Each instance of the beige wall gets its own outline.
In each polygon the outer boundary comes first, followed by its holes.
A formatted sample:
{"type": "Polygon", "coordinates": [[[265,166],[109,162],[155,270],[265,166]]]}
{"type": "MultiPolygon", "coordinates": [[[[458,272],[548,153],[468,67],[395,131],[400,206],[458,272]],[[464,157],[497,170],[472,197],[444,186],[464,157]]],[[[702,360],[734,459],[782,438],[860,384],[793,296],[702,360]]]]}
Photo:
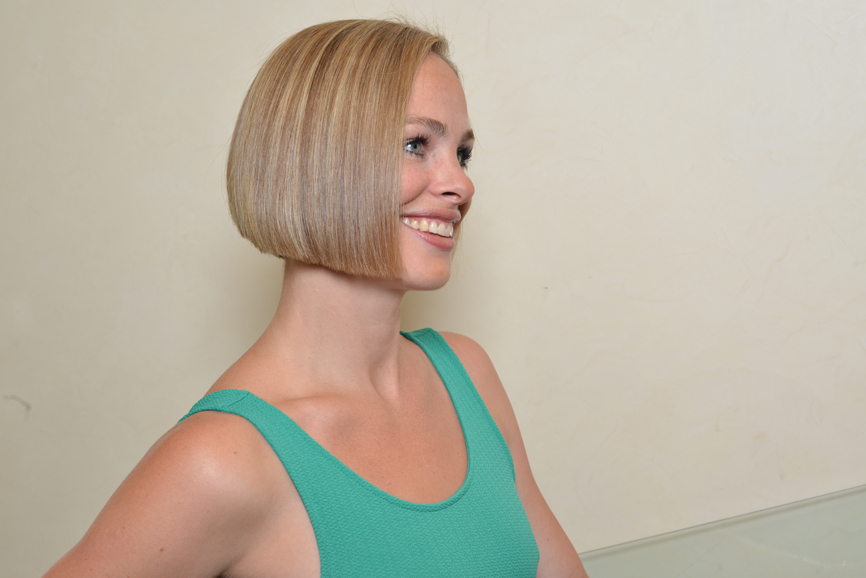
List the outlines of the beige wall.
{"type": "Polygon", "coordinates": [[[155,439],[173,424],[264,327],[276,301],[281,265],[250,248],[231,228],[221,185],[226,146],[240,101],[261,60],[285,35],[321,20],[401,12],[438,23],[453,40],[479,142],[471,171],[478,190],[453,281],[444,291],[407,298],[405,324],[466,332],[487,347],[513,399],[539,483],[579,550],[587,550],[866,483],[866,72],[866,19],[860,2],[511,2],[447,1],[407,3],[375,0],[215,3],[199,2],[3,2],[0,6],[0,175],[0,556],[7,576],[38,575],[79,538],[110,494],[155,439]]]}

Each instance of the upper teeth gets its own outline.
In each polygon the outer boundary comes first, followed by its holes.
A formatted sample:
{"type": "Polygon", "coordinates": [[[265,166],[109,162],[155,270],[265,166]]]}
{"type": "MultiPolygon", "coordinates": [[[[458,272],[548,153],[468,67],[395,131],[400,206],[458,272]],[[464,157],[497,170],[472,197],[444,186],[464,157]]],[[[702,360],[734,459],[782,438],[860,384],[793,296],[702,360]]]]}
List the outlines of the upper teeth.
{"type": "Polygon", "coordinates": [[[405,217],[401,220],[404,224],[412,228],[420,231],[433,233],[440,236],[447,237],[452,237],[453,235],[454,227],[452,223],[448,223],[425,218],[419,219],[405,217]]]}

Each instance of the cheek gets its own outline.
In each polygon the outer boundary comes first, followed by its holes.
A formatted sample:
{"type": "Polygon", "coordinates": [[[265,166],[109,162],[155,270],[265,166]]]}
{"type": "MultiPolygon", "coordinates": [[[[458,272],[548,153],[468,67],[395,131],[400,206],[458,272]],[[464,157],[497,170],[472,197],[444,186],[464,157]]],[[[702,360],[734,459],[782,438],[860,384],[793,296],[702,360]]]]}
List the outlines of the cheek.
{"type": "Polygon", "coordinates": [[[417,170],[413,170],[410,166],[404,165],[401,176],[400,200],[401,204],[405,204],[411,201],[418,196],[423,189],[423,180],[420,176],[417,170]]]}

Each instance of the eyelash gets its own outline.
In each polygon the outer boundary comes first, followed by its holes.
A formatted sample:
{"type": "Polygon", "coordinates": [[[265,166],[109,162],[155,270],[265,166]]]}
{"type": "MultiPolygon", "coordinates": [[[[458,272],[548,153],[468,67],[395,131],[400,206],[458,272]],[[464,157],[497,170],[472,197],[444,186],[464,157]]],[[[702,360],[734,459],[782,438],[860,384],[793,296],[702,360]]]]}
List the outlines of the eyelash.
{"type": "Polygon", "coordinates": [[[472,156],[472,147],[459,147],[457,153],[458,151],[458,157],[460,164],[463,169],[467,169],[472,156]]]}
{"type": "MultiPolygon", "coordinates": [[[[423,148],[425,148],[429,145],[430,141],[429,137],[422,135],[418,135],[406,140],[404,144],[404,151],[416,156],[423,156],[424,152],[415,152],[407,149],[411,145],[419,145],[423,148]]],[[[458,148],[457,155],[460,166],[464,169],[468,168],[468,165],[472,155],[472,147],[465,146],[458,148]]]]}

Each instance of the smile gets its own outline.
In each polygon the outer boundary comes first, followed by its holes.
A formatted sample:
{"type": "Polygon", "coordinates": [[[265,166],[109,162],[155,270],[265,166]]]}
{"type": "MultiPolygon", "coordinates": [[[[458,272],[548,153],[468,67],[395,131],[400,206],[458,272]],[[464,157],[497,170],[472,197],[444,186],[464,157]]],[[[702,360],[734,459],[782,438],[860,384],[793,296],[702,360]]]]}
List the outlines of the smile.
{"type": "Polygon", "coordinates": [[[407,217],[402,217],[402,223],[416,230],[427,232],[443,237],[452,237],[454,232],[454,227],[453,223],[424,218],[419,219],[407,217]]]}

